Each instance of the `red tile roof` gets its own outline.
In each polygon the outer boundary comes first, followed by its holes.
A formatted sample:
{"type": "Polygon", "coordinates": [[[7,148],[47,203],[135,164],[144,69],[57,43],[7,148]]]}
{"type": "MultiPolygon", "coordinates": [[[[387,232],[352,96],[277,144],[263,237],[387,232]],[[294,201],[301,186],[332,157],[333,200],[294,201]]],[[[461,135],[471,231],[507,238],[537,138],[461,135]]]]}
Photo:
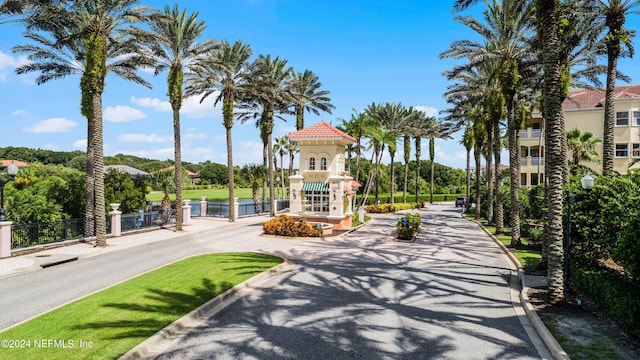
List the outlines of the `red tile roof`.
{"type": "MultiPolygon", "coordinates": [[[[166,168],[165,168],[152,172],[152,174],[160,173],[162,172],[175,170],[175,165],[173,165],[166,168]]],[[[183,168],[183,169],[187,174],[190,177],[197,177],[197,174],[192,172],[188,170],[183,168]]]]}
{"type": "Polygon", "coordinates": [[[327,123],[322,120],[321,122],[315,124],[293,133],[290,133],[287,137],[291,139],[318,138],[336,138],[336,137],[348,139],[349,140],[355,142],[355,139],[351,136],[341,131],[327,123]]]}
{"type": "Polygon", "coordinates": [[[28,165],[29,164],[16,160],[2,160],[0,166],[0,168],[5,168],[9,166],[12,163],[18,167],[27,167],[28,165]]]}
{"type": "MultiPolygon", "coordinates": [[[[604,89],[594,90],[588,90],[582,89],[580,90],[571,90],[568,98],[563,103],[563,109],[566,110],[587,109],[591,108],[604,107],[605,93],[604,89]]],[[[625,86],[617,86],[615,89],[614,98],[618,100],[625,99],[640,99],[640,85],[629,85],[625,86]]]]}

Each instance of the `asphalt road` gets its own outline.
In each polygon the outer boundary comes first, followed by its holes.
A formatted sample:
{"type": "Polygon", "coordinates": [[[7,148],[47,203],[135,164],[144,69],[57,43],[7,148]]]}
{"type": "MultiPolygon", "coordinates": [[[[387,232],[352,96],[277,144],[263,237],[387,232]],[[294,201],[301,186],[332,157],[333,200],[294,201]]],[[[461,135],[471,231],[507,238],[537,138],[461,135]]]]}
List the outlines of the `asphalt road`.
{"type": "Polygon", "coordinates": [[[467,359],[511,358],[526,359],[541,358],[512,299],[514,291],[509,285],[515,275],[506,257],[499,248],[477,225],[460,218],[459,210],[449,205],[432,205],[430,211],[422,211],[423,229],[415,244],[394,241],[396,215],[377,216],[373,222],[342,239],[301,241],[277,239],[259,236],[264,218],[247,219],[234,224],[226,224],[214,230],[146,244],[76,261],[35,272],[0,278],[0,329],[13,325],[73,300],[166,264],[195,254],[224,251],[249,251],[273,254],[288,258],[297,264],[292,270],[273,278],[262,287],[241,298],[173,345],[160,357],[167,359],[204,358],[227,359],[417,359],[434,358],[467,359]]]}
{"type": "Polygon", "coordinates": [[[334,241],[294,246],[283,254],[297,263],[297,268],[272,280],[265,286],[240,299],[188,334],[161,355],[161,359],[394,359],[530,359],[541,358],[528,334],[512,301],[513,291],[509,285],[515,275],[507,259],[495,243],[474,224],[460,218],[459,212],[451,207],[435,206],[436,212],[422,212],[424,228],[416,243],[403,243],[392,240],[397,215],[378,216],[372,224],[348,236],[347,241],[334,241]]]}

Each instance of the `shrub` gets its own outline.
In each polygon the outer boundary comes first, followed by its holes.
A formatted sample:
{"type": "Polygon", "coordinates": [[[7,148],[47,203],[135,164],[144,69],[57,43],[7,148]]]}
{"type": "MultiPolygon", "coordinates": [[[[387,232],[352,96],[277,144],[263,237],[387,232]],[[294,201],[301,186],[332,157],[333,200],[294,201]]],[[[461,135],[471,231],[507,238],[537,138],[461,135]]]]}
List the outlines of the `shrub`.
{"type": "Polygon", "coordinates": [[[299,237],[320,237],[322,233],[322,229],[310,225],[304,221],[298,221],[291,217],[285,215],[281,215],[264,223],[263,224],[263,230],[265,234],[282,236],[299,237]]]}
{"type": "Polygon", "coordinates": [[[387,204],[382,204],[380,205],[373,205],[365,207],[365,211],[369,213],[389,213],[397,211],[395,205],[387,204]]]}
{"type": "Polygon", "coordinates": [[[405,240],[411,240],[419,231],[420,226],[421,218],[420,214],[415,213],[411,213],[406,215],[398,220],[397,225],[397,238],[405,240]]]}

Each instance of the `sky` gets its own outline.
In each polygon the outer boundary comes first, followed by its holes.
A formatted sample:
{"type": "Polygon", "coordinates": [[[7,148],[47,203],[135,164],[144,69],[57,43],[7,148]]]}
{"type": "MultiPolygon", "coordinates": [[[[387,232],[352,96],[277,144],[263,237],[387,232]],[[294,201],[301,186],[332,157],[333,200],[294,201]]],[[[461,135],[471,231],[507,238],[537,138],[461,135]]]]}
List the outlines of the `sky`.
{"type": "MultiPolygon", "coordinates": [[[[318,76],[324,90],[328,90],[335,108],[331,113],[305,114],[305,125],[309,126],[322,120],[336,125],[373,103],[393,102],[420,108],[434,117],[448,107],[443,95],[450,84],[441,74],[458,63],[453,60],[440,60],[439,56],[453,41],[476,38],[471,30],[453,20],[452,1],[397,0],[392,2],[375,0],[361,1],[241,0],[233,1],[182,0],[179,8],[199,13],[198,17],[208,25],[201,39],[227,40],[232,43],[239,39],[251,46],[254,59],[260,54],[286,59],[296,72],[311,70],[318,76]]],[[[0,147],[19,146],[59,151],[86,150],[86,120],[80,113],[79,75],[38,85],[34,81],[36,74],[17,75],[14,68],[28,62],[24,54],[13,54],[11,48],[28,43],[21,35],[22,29],[14,24],[0,24],[0,147]]],[[[103,99],[104,133],[104,154],[110,156],[121,153],[158,160],[173,159],[173,127],[171,110],[166,93],[166,72],[154,77],[153,73],[142,71],[141,75],[153,84],[153,90],[108,75],[103,99]]],[[[210,161],[226,165],[226,141],[220,106],[214,107],[212,98],[200,103],[200,98],[187,98],[181,110],[182,160],[195,163],[210,161]]],[[[262,162],[262,143],[254,123],[236,123],[232,129],[234,165],[262,162]]],[[[457,132],[451,140],[436,140],[436,162],[459,169],[466,168],[466,151],[460,143],[461,132],[457,132]]],[[[622,59],[618,68],[632,78],[632,83],[640,82],[640,70],[635,60],[622,59]]],[[[289,117],[284,121],[276,120],[273,137],[285,135],[295,131],[295,118],[289,117]]],[[[461,14],[477,16],[485,7],[481,2],[472,9],[461,14]]],[[[140,3],[161,9],[166,1],[141,0],[140,3]]],[[[626,24],[637,30],[640,16],[626,24]]],[[[421,158],[429,158],[425,140],[421,158]]],[[[396,159],[402,159],[401,147],[396,159]]]]}

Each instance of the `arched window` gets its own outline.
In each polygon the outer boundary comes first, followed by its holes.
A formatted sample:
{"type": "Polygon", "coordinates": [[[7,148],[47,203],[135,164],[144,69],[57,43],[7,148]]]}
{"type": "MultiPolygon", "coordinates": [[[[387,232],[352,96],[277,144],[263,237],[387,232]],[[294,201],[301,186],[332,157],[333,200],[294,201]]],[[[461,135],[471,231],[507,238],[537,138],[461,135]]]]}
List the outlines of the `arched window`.
{"type": "Polygon", "coordinates": [[[315,158],[313,157],[312,156],[309,160],[309,170],[315,170],[315,158]]]}
{"type": "Polygon", "coordinates": [[[320,161],[320,170],[327,170],[327,159],[324,157],[322,157],[320,161]]]}

